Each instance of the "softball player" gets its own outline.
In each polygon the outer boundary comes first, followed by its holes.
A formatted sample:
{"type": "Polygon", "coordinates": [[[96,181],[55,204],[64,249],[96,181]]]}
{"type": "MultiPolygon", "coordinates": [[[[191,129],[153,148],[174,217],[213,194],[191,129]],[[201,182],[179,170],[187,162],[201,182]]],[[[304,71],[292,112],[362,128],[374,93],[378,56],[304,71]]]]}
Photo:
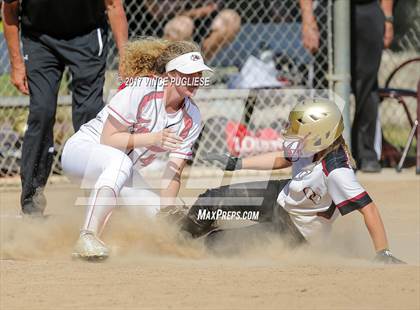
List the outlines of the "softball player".
{"type": "MultiPolygon", "coordinates": [[[[354,164],[342,134],[344,128],[342,116],[335,103],[324,99],[310,99],[297,104],[289,114],[289,124],[284,133],[283,153],[269,153],[241,159],[225,155],[209,154],[207,160],[221,162],[227,170],[246,169],[271,170],[292,166],[292,178],[288,180],[236,184],[209,190],[202,194],[183,221],[183,229],[196,238],[216,229],[216,222],[212,220],[201,220],[198,215],[203,213],[203,209],[210,212],[220,209],[233,211],[259,211],[259,222],[270,229],[279,232],[295,245],[308,241],[322,240],[331,230],[332,224],[339,214],[344,215],[356,210],[362,214],[377,253],[377,260],[389,263],[403,263],[390,253],[384,227],[378,209],[367,192],[359,183],[352,168],[354,164]],[[249,203],[257,198],[257,202],[249,203]]],[[[241,230],[256,231],[255,226],[241,230]]],[[[230,233],[221,231],[210,236],[230,233]]]]}
{"type": "Polygon", "coordinates": [[[112,211],[117,204],[133,204],[143,206],[148,214],[153,215],[162,207],[173,204],[180,188],[180,177],[186,160],[190,159],[192,154],[191,149],[201,130],[200,111],[190,98],[198,87],[189,82],[194,78],[201,77],[203,70],[212,70],[205,65],[198,48],[194,43],[183,41],[169,42],[157,39],[143,39],[129,43],[126,50],[125,72],[136,79],[127,79],[127,83],[123,84],[107,106],[91,121],[82,126],[67,142],[63,150],[62,165],[65,173],[70,177],[93,183],[93,189],[90,198],[85,221],[72,256],[88,259],[103,259],[109,255],[109,250],[99,237],[112,211]],[[150,189],[142,178],[139,170],[153,162],[157,155],[169,151],[169,160],[163,178],[165,183],[162,190],[158,193],[150,189]],[[186,84],[177,83],[174,79],[183,80],[186,84]]]}

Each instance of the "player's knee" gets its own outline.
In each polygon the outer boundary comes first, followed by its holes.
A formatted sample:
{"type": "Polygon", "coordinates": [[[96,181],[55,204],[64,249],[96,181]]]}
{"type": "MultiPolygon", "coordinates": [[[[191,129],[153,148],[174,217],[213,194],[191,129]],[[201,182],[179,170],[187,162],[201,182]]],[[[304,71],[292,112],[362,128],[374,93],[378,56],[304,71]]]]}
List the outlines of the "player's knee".
{"type": "Polygon", "coordinates": [[[111,168],[114,169],[120,173],[118,174],[122,174],[122,177],[126,180],[132,175],[133,163],[129,157],[124,154],[117,159],[112,165],[111,168]]]}
{"type": "Polygon", "coordinates": [[[133,163],[131,159],[126,155],[124,153],[124,156],[122,156],[120,164],[121,170],[128,175],[131,175],[133,167],[133,163]]]}
{"type": "Polygon", "coordinates": [[[216,16],[213,22],[211,27],[213,31],[217,31],[224,34],[229,40],[233,40],[233,39],[239,31],[241,26],[241,18],[239,14],[235,10],[229,9],[224,9],[216,16]]]}
{"type": "Polygon", "coordinates": [[[120,151],[116,150],[121,153],[116,156],[107,163],[106,163],[104,168],[95,185],[95,188],[108,187],[113,189],[117,195],[123,187],[132,174],[133,164],[130,158],[120,151]]]}
{"type": "Polygon", "coordinates": [[[168,40],[176,41],[183,40],[191,40],[194,29],[194,24],[193,20],[189,17],[185,16],[176,16],[167,23],[164,28],[164,38],[168,40]]]}

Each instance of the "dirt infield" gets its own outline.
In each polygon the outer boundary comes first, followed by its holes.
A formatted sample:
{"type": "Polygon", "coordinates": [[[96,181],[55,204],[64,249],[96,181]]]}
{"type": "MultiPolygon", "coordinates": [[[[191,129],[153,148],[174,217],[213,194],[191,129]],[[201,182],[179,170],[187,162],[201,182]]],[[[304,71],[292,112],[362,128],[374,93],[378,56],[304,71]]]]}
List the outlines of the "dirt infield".
{"type": "Polygon", "coordinates": [[[104,263],[88,263],[72,260],[69,256],[84,214],[82,208],[72,207],[80,191],[68,185],[49,185],[47,193],[49,218],[43,221],[15,218],[18,211],[19,189],[11,187],[0,192],[0,273],[0,309],[7,309],[420,309],[420,178],[415,176],[412,170],[399,175],[389,169],[379,175],[358,175],[360,179],[380,208],[389,236],[391,247],[398,257],[409,263],[403,266],[383,266],[373,264],[370,260],[374,254],[361,216],[356,212],[338,219],[335,225],[333,237],[322,244],[302,249],[292,250],[285,248],[280,240],[273,239],[270,244],[244,248],[240,255],[229,257],[215,256],[207,252],[201,242],[184,242],[177,239],[173,228],[160,225],[125,210],[120,210],[115,213],[103,239],[112,247],[113,256],[104,263]]]}

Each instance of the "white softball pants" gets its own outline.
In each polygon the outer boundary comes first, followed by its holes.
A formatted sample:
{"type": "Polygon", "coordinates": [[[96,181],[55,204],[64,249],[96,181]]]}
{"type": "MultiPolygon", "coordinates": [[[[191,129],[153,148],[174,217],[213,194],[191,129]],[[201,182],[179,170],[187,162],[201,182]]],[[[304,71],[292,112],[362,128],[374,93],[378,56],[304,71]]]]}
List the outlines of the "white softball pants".
{"type": "Polygon", "coordinates": [[[100,235],[114,208],[118,205],[127,205],[141,207],[147,215],[154,216],[159,209],[160,203],[160,197],[156,192],[152,191],[141,175],[133,166],[131,159],[123,152],[115,148],[98,143],[88,136],[80,132],[76,132],[65,144],[62,155],[62,165],[64,173],[73,180],[81,182],[81,188],[88,188],[92,189],[88,202],[86,217],[82,230],[88,230],[100,235]],[[126,186],[129,184],[134,186],[126,186]]]}

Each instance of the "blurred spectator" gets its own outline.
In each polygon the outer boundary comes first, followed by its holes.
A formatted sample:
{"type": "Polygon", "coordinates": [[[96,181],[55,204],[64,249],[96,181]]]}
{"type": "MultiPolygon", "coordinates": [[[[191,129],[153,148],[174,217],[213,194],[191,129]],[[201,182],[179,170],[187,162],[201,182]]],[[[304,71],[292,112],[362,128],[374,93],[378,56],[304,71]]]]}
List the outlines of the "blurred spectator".
{"type": "MultiPolygon", "coordinates": [[[[7,45],[6,47],[3,31],[3,22],[0,13],[0,55],[7,55],[7,45]]],[[[0,75],[2,75],[8,72],[9,70],[9,62],[7,58],[7,57],[0,56],[0,75]]],[[[0,1],[0,11],[3,4],[1,0],[0,1]]]]}
{"type": "Polygon", "coordinates": [[[193,40],[201,45],[203,53],[207,59],[211,59],[218,51],[233,41],[240,29],[241,19],[238,13],[234,10],[225,7],[225,1],[197,0],[164,0],[160,1],[152,0],[144,0],[141,4],[136,1],[132,0],[126,2],[127,11],[129,16],[129,21],[134,20],[129,25],[130,33],[136,35],[157,35],[172,40],[193,40]],[[136,22],[141,19],[140,27],[136,22]],[[137,33],[139,29],[142,33],[137,33]]]}
{"type": "MultiPolygon", "coordinates": [[[[356,106],[352,130],[352,152],[360,170],[367,172],[378,172],[382,169],[379,163],[380,154],[381,135],[377,125],[378,119],[378,108],[379,102],[377,77],[383,48],[388,48],[393,38],[393,0],[381,0],[381,7],[378,0],[352,0],[351,5],[351,66],[352,88],[356,102],[356,106]]],[[[313,0],[299,0],[302,14],[302,38],[305,48],[314,53],[319,53],[320,39],[317,20],[313,12],[313,0]]]]}
{"type": "Polygon", "coordinates": [[[127,38],[127,22],[121,0],[42,0],[5,0],[2,7],[4,32],[9,52],[11,67],[11,82],[22,93],[30,96],[29,116],[23,142],[21,166],[21,177],[22,183],[21,204],[23,213],[37,216],[42,215],[46,204],[46,200],[43,191],[52,167],[54,152],[53,130],[55,119],[58,91],[65,66],[68,66],[72,76],[72,88],[73,92],[72,113],[73,128],[77,131],[80,126],[96,116],[103,106],[103,90],[107,53],[107,29],[106,14],[109,20],[120,56],[127,38]],[[20,47],[20,38],[22,40],[23,56],[20,47]]]}
{"type": "Polygon", "coordinates": [[[311,1],[313,0],[299,0],[299,4],[301,9],[301,28],[302,42],[304,46],[310,53],[314,54],[315,60],[314,67],[315,77],[319,82],[318,84],[320,88],[327,89],[329,85],[326,74],[328,73],[328,60],[327,62],[328,52],[327,31],[321,31],[322,26],[326,28],[327,22],[327,14],[319,14],[326,9],[324,8],[328,5],[327,0],[311,1]]]}

